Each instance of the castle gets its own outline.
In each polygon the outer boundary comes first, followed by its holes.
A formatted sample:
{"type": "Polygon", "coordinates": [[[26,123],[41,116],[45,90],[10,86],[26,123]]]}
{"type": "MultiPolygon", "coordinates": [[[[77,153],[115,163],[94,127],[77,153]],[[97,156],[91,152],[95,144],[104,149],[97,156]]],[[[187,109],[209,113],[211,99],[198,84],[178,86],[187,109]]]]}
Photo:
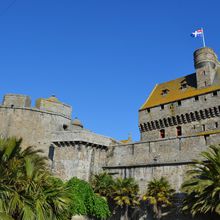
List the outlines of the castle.
{"type": "Polygon", "coordinates": [[[33,145],[42,149],[49,158],[51,170],[57,175],[64,179],[68,179],[74,176],[88,180],[91,174],[99,172],[104,169],[113,175],[125,177],[134,177],[139,184],[141,191],[145,190],[148,181],[155,177],[166,176],[174,188],[178,191],[184,179],[185,173],[194,158],[198,158],[201,151],[206,150],[209,145],[220,143],[220,122],[219,118],[220,114],[220,65],[216,53],[211,49],[206,47],[194,51],[194,59],[195,73],[164,83],[156,85],[149,97],[139,110],[139,126],[142,139],[138,142],[122,142],[92,132],[84,128],[78,119],[71,120],[71,114],[72,110],[70,106],[63,103],[53,96],[47,99],[40,98],[36,102],[35,107],[31,107],[31,102],[30,97],[23,95],[9,94],[4,96],[3,102],[0,108],[0,133],[2,137],[14,136],[23,138],[23,146],[33,145]]]}

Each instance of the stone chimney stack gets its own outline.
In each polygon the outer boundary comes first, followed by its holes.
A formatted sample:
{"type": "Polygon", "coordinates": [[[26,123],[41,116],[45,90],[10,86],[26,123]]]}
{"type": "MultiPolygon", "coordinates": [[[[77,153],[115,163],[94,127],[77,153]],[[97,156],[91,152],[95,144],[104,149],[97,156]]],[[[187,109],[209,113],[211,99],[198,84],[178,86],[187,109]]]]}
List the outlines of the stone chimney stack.
{"type": "Polygon", "coordinates": [[[206,47],[198,49],[194,53],[194,64],[196,72],[197,84],[197,88],[203,88],[208,87],[212,85],[215,78],[216,72],[219,65],[218,57],[212,49],[207,47],[206,47]]]}

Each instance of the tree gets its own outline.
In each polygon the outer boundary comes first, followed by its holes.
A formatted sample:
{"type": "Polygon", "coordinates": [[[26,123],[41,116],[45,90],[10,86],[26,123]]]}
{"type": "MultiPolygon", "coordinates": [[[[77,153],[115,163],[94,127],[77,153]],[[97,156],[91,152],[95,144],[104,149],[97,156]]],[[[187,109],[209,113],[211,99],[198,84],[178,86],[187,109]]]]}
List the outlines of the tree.
{"type": "Polygon", "coordinates": [[[91,184],[95,193],[99,194],[99,195],[104,197],[109,200],[110,199],[111,199],[113,191],[113,187],[115,183],[113,177],[107,173],[106,172],[102,172],[104,173],[97,174],[92,177],[90,183],[91,181],[91,184]]]}
{"type": "Polygon", "coordinates": [[[117,206],[119,206],[125,210],[125,219],[127,220],[128,218],[128,208],[130,207],[134,207],[138,205],[139,205],[139,201],[138,196],[139,189],[138,185],[134,180],[133,178],[127,178],[123,179],[121,178],[117,178],[113,186],[113,199],[115,202],[117,206]]]}
{"type": "Polygon", "coordinates": [[[174,191],[171,187],[168,181],[163,177],[159,178],[161,179],[154,179],[148,183],[147,192],[144,194],[143,199],[145,201],[149,202],[149,204],[153,206],[153,210],[156,219],[161,219],[162,217],[162,207],[166,207],[171,205],[174,191]]]}
{"type": "Polygon", "coordinates": [[[71,215],[77,215],[75,214],[81,215],[85,215],[91,217],[95,217],[101,219],[105,219],[110,216],[110,213],[107,202],[105,199],[100,196],[95,194],[90,184],[83,180],[81,180],[75,177],[74,177],[68,181],[67,184],[71,194],[71,202],[70,207],[71,215]]]}
{"type": "Polygon", "coordinates": [[[125,211],[125,219],[128,219],[128,211],[129,207],[133,207],[139,205],[138,196],[139,189],[138,185],[134,180],[133,178],[124,178],[126,179],[118,178],[114,179],[112,176],[105,172],[93,176],[91,181],[94,191],[107,199],[109,206],[112,210],[110,211],[114,212],[116,209],[120,208],[120,209],[125,211]]]}
{"type": "Polygon", "coordinates": [[[213,214],[220,215],[220,146],[210,146],[208,151],[200,153],[204,160],[194,160],[194,164],[193,164],[191,169],[187,172],[188,180],[185,181],[182,186],[182,190],[186,193],[186,197],[184,201],[183,210],[188,211],[194,216],[197,214],[205,214],[209,213],[213,214]]]}
{"type": "Polygon", "coordinates": [[[29,147],[24,150],[21,149],[21,139],[17,140],[14,138],[0,139],[0,218],[4,220],[36,220],[34,219],[43,220],[66,220],[68,215],[68,207],[70,200],[67,187],[63,184],[58,184],[58,181],[52,176],[47,168],[46,158],[40,155],[43,151],[39,150],[35,150],[33,147],[29,147]]]}

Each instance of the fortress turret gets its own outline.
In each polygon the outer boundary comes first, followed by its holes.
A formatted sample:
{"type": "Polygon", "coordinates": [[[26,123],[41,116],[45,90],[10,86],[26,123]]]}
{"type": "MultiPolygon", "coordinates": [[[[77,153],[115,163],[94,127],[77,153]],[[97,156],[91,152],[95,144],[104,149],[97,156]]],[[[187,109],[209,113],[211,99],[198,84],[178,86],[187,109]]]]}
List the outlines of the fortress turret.
{"type": "Polygon", "coordinates": [[[6,94],[3,99],[3,105],[7,107],[12,107],[10,108],[16,107],[21,108],[26,107],[30,107],[31,105],[31,100],[29,96],[16,94],[6,94]]]}
{"type": "Polygon", "coordinates": [[[73,127],[76,129],[82,129],[83,128],[83,124],[81,122],[78,118],[75,118],[72,122],[73,127]]]}
{"type": "Polygon", "coordinates": [[[197,88],[204,88],[213,85],[214,80],[215,80],[217,69],[219,67],[219,63],[218,58],[214,51],[210,48],[206,47],[198,49],[194,53],[194,64],[196,71],[197,84],[197,88]]]}
{"type": "Polygon", "coordinates": [[[52,112],[56,113],[61,114],[69,118],[71,118],[72,109],[71,106],[70,106],[59,101],[55,96],[51,96],[51,97],[44,99],[46,98],[41,98],[37,99],[36,104],[36,108],[40,109],[40,110],[52,112]]]}

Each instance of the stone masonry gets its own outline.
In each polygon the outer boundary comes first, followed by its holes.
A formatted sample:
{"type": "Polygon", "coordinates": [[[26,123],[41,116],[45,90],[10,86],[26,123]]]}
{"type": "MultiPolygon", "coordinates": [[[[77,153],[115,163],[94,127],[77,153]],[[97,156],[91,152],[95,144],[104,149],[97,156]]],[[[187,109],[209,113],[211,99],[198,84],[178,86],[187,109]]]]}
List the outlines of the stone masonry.
{"type": "Polygon", "coordinates": [[[32,107],[30,97],[23,95],[9,94],[4,96],[3,102],[0,108],[0,133],[2,137],[14,136],[23,138],[23,146],[33,145],[44,150],[45,154],[48,155],[52,171],[57,175],[64,179],[68,179],[74,176],[87,180],[92,174],[100,172],[103,169],[115,176],[129,177],[133,177],[138,181],[142,193],[146,188],[148,181],[155,177],[166,176],[174,187],[178,192],[185,176],[185,173],[194,158],[199,158],[200,152],[207,149],[209,145],[220,143],[220,122],[219,118],[220,114],[220,65],[217,56],[211,48],[201,48],[194,52],[194,59],[195,73],[164,83],[156,85],[149,97],[139,110],[139,125],[141,136],[141,141],[133,143],[117,141],[111,138],[96,134],[84,128],[80,121],[77,119],[72,120],[72,107],[61,102],[54,96],[47,99],[38,99],[34,107],[32,107]]]}

